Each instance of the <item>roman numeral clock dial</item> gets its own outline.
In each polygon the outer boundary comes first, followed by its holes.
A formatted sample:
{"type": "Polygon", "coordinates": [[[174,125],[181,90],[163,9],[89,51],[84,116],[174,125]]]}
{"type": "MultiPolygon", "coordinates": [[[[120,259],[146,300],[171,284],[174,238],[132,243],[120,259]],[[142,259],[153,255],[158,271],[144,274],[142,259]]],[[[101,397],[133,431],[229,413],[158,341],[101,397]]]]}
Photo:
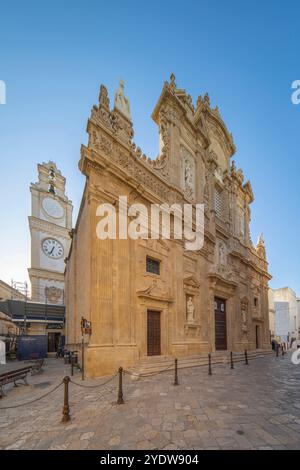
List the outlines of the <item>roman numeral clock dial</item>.
{"type": "Polygon", "coordinates": [[[62,257],[64,253],[64,249],[62,245],[58,240],[50,238],[48,238],[42,241],[42,249],[45,254],[50,258],[54,259],[58,259],[62,257]]]}

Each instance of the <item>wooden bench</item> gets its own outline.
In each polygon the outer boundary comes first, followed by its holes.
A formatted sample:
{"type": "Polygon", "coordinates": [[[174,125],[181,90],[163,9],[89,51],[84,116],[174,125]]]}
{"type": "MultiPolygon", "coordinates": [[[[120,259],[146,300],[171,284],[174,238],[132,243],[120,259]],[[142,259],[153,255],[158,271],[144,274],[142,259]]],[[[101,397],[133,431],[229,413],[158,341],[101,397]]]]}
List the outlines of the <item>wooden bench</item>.
{"type": "Polygon", "coordinates": [[[22,368],[21,368],[10,371],[0,374],[0,397],[1,399],[4,395],[5,396],[3,388],[5,384],[14,383],[15,388],[16,387],[18,386],[16,382],[20,380],[21,380],[25,383],[24,384],[28,385],[27,380],[27,374],[32,371],[32,366],[27,366],[22,368]]]}
{"type": "Polygon", "coordinates": [[[43,370],[42,368],[44,364],[44,358],[40,359],[38,359],[34,361],[31,361],[32,365],[31,367],[32,369],[32,373],[33,373],[37,374],[43,372],[43,370]]]}

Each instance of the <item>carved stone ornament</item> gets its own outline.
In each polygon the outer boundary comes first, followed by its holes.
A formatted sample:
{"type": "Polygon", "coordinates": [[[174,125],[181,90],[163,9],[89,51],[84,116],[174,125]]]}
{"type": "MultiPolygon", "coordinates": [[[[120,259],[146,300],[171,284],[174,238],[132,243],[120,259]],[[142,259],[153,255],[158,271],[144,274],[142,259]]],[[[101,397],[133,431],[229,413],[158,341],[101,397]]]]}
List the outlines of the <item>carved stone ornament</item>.
{"type": "Polygon", "coordinates": [[[169,174],[168,161],[170,147],[169,140],[170,142],[169,136],[167,116],[165,111],[161,110],[159,114],[159,121],[162,146],[160,155],[154,160],[153,165],[153,169],[159,172],[163,177],[167,178],[169,174]]]}
{"type": "Polygon", "coordinates": [[[56,303],[60,300],[62,300],[63,290],[63,289],[55,287],[56,286],[49,286],[45,287],[45,295],[48,303],[56,303]]]}
{"type": "Polygon", "coordinates": [[[191,154],[186,148],[182,146],[181,148],[182,170],[182,187],[184,191],[185,196],[189,199],[194,199],[195,195],[195,162],[193,157],[191,154]]]}

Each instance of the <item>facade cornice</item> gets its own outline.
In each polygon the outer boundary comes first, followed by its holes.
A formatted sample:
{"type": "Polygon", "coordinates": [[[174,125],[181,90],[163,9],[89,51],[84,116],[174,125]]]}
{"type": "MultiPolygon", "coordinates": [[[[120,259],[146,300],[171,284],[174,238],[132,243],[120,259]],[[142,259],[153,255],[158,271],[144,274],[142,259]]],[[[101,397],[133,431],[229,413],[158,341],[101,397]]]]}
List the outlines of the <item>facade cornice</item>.
{"type": "Polygon", "coordinates": [[[30,230],[42,231],[49,232],[52,234],[63,237],[69,239],[70,235],[70,230],[64,227],[62,227],[51,222],[41,219],[37,218],[33,216],[28,216],[30,230]]]}
{"type": "Polygon", "coordinates": [[[32,192],[32,190],[33,190],[45,195],[45,197],[49,196],[49,195],[53,198],[59,200],[61,203],[66,204],[70,206],[72,206],[72,201],[66,196],[62,196],[58,194],[52,195],[54,194],[49,194],[45,189],[38,187],[37,183],[32,183],[30,187],[30,191],[32,192]]]}
{"type": "Polygon", "coordinates": [[[44,269],[30,268],[28,270],[30,277],[36,277],[46,279],[56,280],[57,281],[64,282],[64,273],[57,272],[44,269]]]}

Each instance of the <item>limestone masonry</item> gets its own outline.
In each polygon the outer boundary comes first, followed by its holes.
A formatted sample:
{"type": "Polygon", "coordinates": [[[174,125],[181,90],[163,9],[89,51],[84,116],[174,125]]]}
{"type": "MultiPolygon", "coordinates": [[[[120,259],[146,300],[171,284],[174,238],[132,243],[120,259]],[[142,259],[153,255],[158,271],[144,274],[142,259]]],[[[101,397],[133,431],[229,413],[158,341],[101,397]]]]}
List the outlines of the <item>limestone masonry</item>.
{"type": "Polygon", "coordinates": [[[134,143],[129,101],[124,95],[123,81],[115,95],[115,106],[111,109],[106,87],[100,86],[99,104],[93,107],[87,127],[89,138],[87,146],[82,145],[79,169],[87,177],[76,227],[72,233],[72,241],[65,272],[66,298],[66,340],[68,348],[79,350],[81,342],[81,316],[91,321],[92,335],[85,335],[85,368],[87,376],[93,377],[115,372],[119,366],[129,367],[145,356],[170,356],[179,357],[200,354],[218,350],[268,349],[270,345],[268,310],[268,282],[270,278],[263,236],[254,247],[249,233],[250,205],[254,199],[250,182],[244,182],[243,172],[230,161],[236,150],[232,136],[228,131],[217,108],[211,108],[208,94],[199,97],[195,108],[189,95],[184,90],[177,88],[174,75],[165,83],[152,115],[159,129],[160,155],[152,161],[134,143]],[[100,240],[96,235],[97,218],[96,211],[100,203],[113,203],[118,213],[118,199],[120,195],[128,197],[128,204],[141,203],[149,207],[152,203],[161,204],[205,203],[205,234],[204,247],[198,251],[186,251],[183,240],[148,239],[100,240]]]}

